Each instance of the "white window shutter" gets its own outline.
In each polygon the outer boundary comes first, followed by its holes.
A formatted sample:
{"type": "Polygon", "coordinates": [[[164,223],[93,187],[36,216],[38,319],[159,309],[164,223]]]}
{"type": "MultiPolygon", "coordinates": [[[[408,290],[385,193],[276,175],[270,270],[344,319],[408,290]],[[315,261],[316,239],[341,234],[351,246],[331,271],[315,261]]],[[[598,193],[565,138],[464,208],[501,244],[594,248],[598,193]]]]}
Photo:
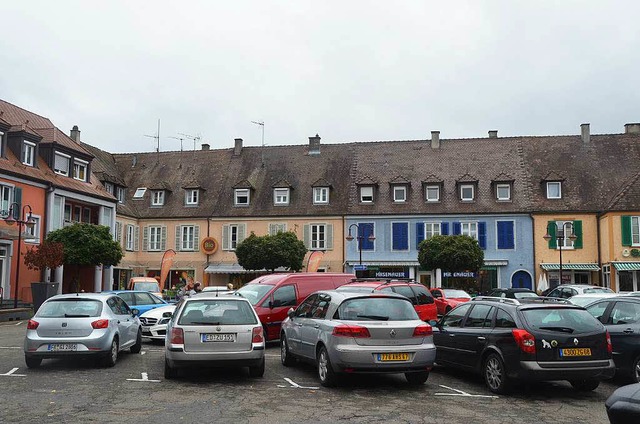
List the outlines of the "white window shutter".
{"type": "Polygon", "coordinates": [[[246,224],[239,224],[238,227],[238,233],[237,242],[238,244],[244,240],[245,239],[246,231],[246,224]]]}
{"type": "Polygon", "coordinates": [[[223,225],[222,230],[222,249],[225,250],[230,250],[229,235],[229,225],[223,225]]]}
{"type": "Polygon", "coordinates": [[[325,235],[326,239],[325,244],[327,250],[332,250],[333,248],[333,224],[326,224],[325,229],[325,235]]]}
{"type": "Polygon", "coordinates": [[[139,236],[140,228],[137,224],[134,228],[134,251],[139,251],[139,236]]]}
{"type": "Polygon", "coordinates": [[[165,251],[166,249],[167,229],[167,227],[166,226],[162,226],[161,229],[161,241],[160,246],[162,251],[165,251]]]}
{"type": "Polygon", "coordinates": [[[148,226],[144,226],[143,229],[143,236],[142,251],[146,251],[149,250],[149,228],[148,226]]]}
{"type": "Polygon", "coordinates": [[[273,223],[269,224],[269,228],[268,233],[269,235],[273,235],[276,234],[277,229],[275,224],[271,224],[273,223]]]}
{"type": "Polygon", "coordinates": [[[176,225],[175,244],[175,249],[176,251],[180,251],[181,249],[181,227],[179,224],[177,227],[176,225]]]}
{"type": "Polygon", "coordinates": [[[194,242],[193,240],[194,246],[194,251],[199,251],[199,225],[195,225],[194,228],[194,242]]]}
{"type": "Polygon", "coordinates": [[[310,237],[310,225],[308,224],[304,224],[303,229],[303,240],[305,245],[307,249],[310,249],[311,248],[310,237]]]}
{"type": "Polygon", "coordinates": [[[121,246],[122,244],[122,223],[118,221],[116,223],[116,240],[121,246]]]}

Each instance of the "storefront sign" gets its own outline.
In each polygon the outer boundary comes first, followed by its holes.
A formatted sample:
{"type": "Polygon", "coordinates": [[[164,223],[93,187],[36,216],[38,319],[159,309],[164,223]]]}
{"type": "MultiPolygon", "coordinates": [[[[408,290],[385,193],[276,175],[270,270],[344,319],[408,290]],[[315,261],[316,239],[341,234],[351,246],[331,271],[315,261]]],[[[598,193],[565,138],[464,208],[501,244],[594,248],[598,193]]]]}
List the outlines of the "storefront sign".
{"type": "Polygon", "coordinates": [[[375,272],[375,278],[409,278],[409,271],[410,270],[406,269],[402,271],[386,271],[383,269],[375,272]]]}
{"type": "Polygon", "coordinates": [[[201,249],[205,254],[210,255],[215,253],[218,249],[219,245],[217,241],[212,237],[206,237],[202,239],[201,244],[201,249]]]}
{"type": "Polygon", "coordinates": [[[468,271],[463,271],[453,272],[446,271],[442,272],[442,277],[447,278],[475,278],[477,277],[477,273],[468,271]]]}

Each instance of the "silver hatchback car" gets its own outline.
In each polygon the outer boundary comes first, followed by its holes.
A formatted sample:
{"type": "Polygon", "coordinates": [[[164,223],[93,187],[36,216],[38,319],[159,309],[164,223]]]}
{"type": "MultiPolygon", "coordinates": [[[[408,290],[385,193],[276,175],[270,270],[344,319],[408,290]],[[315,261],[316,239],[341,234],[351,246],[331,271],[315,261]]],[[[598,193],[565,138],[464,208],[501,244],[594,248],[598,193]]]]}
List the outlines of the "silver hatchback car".
{"type": "Polygon", "coordinates": [[[44,358],[91,356],[100,358],[104,366],[115,366],[120,350],[129,349],[133,353],[140,353],[142,342],[141,324],[137,317],[138,311],[130,308],[119,296],[109,293],[83,293],[53,296],[44,302],[33,318],[28,321],[24,345],[25,362],[29,368],[38,367],[44,358]]]}
{"type": "Polygon", "coordinates": [[[249,367],[250,377],[263,377],[265,368],[265,344],[263,328],[253,307],[247,299],[235,295],[220,296],[215,293],[202,292],[185,298],[179,302],[168,324],[165,342],[165,378],[169,379],[177,377],[180,368],[193,367],[213,367],[228,366],[249,367]]]}
{"type": "Polygon", "coordinates": [[[298,359],[315,363],[321,384],[327,387],[334,386],[341,374],[358,373],[403,373],[410,384],[422,384],[427,380],[435,359],[436,349],[433,343],[432,328],[419,318],[411,302],[406,297],[390,293],[366,293],[335,291],[321,291],[310,295],[295,309],[290,309],[281,331],[281,363],[287,367],[298,359]]]}

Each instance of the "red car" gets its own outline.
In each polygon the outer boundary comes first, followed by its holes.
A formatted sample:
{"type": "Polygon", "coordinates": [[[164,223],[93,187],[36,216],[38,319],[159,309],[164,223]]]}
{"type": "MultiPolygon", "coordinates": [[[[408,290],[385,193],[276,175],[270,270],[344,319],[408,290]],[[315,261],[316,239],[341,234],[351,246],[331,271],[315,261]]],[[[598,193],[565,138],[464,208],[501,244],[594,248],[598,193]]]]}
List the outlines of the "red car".
{"type": "Polygon", "coordinates": [[[434,298],[438,315],[443,315],[460,304],[471,300],[471,296],[463,290],[453,289],[434,288],[429,290],[434,298]]]}
{"type": "Polygon", "coordinates": [[[437,320],[437,311],[434,299],[428,289],[421,284],[410,282],[395,280],[355,280],[352,282],[344,285],[338,288],[337,291],[365,292],[369,293],[373,291],[392,292],[402,295],[410,299],[420,319],[424,321],[437,320]]]}

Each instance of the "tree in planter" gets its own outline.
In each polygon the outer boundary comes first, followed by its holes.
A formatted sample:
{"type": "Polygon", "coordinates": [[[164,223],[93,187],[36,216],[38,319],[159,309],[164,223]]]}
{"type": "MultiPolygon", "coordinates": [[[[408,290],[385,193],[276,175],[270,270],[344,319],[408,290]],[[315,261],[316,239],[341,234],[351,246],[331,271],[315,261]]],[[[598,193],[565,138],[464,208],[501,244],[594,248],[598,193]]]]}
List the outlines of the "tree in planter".
{"type": "Polygon", "coordinates": [[[296,235],[292,232],[281,232],[274,235],[257,236],[253,233],[239,244],[236,248],[236,255],[239,263],[243,268],[251,270],[258,270],[265,269],[272,272],[279,267],[283,267],[295,271],[302,270],[304,258],[307,250],[303,242],[297,239],[296,235]]]}
{"type": "Polygon", "coordinates": [[[451,236],[437,235],[421,242],[419,246],[418,261],[423,268],[429,270],[442,269],[453,272],[464,271],[478,272],[482,266],[484,261],[484,254],[478,243],[474,238],[464,235],[455,235],[451,236]]]}
{"type": "MultiPolygon", "coordinates": [[[[119,243],[113,239],[109,227],[105,226],[82,223],[79,223],[50,232],[46,238],[46,242],[61,243],[63,247],[64,264],[83,266],[97,266],[99,265],[110,266],[117,265],[123,256],[123,251],[119,243]]],[[[74,278],[74,286],[78,289],[79,275],[79,268],[78,273],[74,278]]]]}
{"type": "Polygon", "coordinates": [[[30,270],[39,270],[43,271],[47,268],[52,269],[52,270],[64,264],[64,260],[63,243],[51,242],[45,240],[43,243],[28,250],[24,255],[24,262],[30,270]]]}

